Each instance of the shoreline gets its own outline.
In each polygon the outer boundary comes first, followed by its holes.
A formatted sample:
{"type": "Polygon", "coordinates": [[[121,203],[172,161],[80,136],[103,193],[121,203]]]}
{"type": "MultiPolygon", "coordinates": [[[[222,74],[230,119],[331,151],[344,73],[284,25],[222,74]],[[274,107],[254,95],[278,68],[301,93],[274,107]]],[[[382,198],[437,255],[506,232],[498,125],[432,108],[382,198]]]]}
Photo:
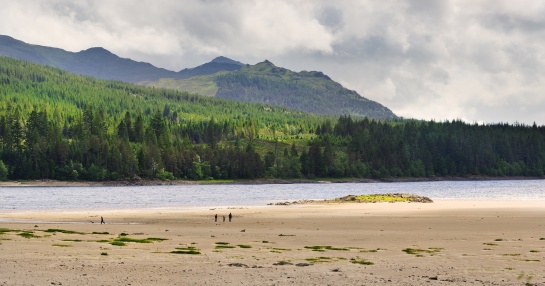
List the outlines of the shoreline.
{"type": "Polygon", "coordinates": [[[500,177],[478,176],[472,176],[468,177],[437,177],[415,178],[397,178],[375,179],[359,179],[355,178],[347,179],[331,179],[331,178],[312,180],[308,179],[268,179],[246,180],[222,181],[202,181],[180,180],[165,181],[157,180],[131,180],[109,181],[70,181],[48,180],[10,181],[0,181],[0,187],[99,187],[132,186],[149,186],[172,185],[252,185],[275,184],[310,184],[333,183],[381,183],[404,182],[427,182],[450,181],[495,181],[518,180],[545,180],[545,177],[500,177]]]}
{"type": "Polygon", "coordinates": [[[328,285],[421,285],[430,282],[445,285],[521,285],[527,282],[537,286],[545,283],[545,276],[542,270],[545,265],[545,209],[542,201],[466,201],[434,200],[434,203],[389,203],[274,206],[191,210],[175,209],[140,209],[109,211],[38,212],[10,213],[0,211],[0,217],[18,220],[10,222],[0,221],[0,249],[3,261],[0,284],[13,285],[175,285],[183,281],[183,285],[259,285],[328,285]],[[228,213],[233,213],[233,222],[221,221],[228,213]],[[99,224],[102,215],[107,224],[99,224]],[[218,222],[213,221],[216,213],[219,217],[218,222]],[[29,222],[37,219],[46,222],[29,222]]]}
{"type": "MultiPolygon", "coordinates": [[[[107,209],[42,209],[0,210],[0,224],[5,223],[35,223],[28,221],[8,221],[13,218],[39,218],[44,217],[61,219],[57,221],[53,220],[43,221],[43,223],[57,223],[90,224],[89,220],[75,221],[66,221],[67,218],[84,214],[99,213],[115,217],[133,216],[138,217],[145,221],[147,217],[162,214],[183,217],[184,214],[201,214],[219,212],[254,212],[261,213],[304,212],[308,210],[323,211],[331,210],[338,211],[355,211],[359,210],[372,211],[379,215],[395,216],[400,215],[420,215],[424,212],[431,212],[440,215],[454,211],[464,212],[468,211],[499,210],[497,211],[516,210],[523,214],[529,212],[545,212],[545,199],[540,200],[504,199],[500,200],[448,199],[433,199],[432,203],[414,202],[379,202],[357,203],[312,201],[312,203],[255,205],[251,206],[191,207],[172,207],[129,208],[107,209]]],[[[133,223],[144,223],[141,221],[133,223]]]]}

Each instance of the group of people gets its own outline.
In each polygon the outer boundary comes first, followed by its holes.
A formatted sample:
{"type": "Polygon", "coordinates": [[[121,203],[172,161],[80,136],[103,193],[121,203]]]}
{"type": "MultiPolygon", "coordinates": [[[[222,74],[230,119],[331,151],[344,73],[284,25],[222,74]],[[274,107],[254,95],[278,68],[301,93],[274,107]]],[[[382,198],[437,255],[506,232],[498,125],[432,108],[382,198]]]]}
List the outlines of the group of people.
{"type": "MultiPolygon", "coordinates": [[[[233,221],[232,220],[232,213],[229,213],[228,218],[229,222],[233,221]]],[[[102,216],[101,215],[101,219],[100,224],[105,224],[105,222],[102,216]]],[[[217,222],[218,218],[218,214],[215,214],[215,222],[217,222]]],[[[223,216],[223,222],[227,221],[226,220],[226,216],[224,214],[223,216]]]]}
{"type": "MultiPolygon", "coordinates": [[[[232,213],[229,213],[228,218],[230,223],[232,220],[232,213]]],[[[218,219],[218,215],[216,214],[215,214],[215,221],[216,223],[218,219]]],[[[227,221],[226,220],[226,216],[224,214],[223,216],[223,222],[227,221]]]]}

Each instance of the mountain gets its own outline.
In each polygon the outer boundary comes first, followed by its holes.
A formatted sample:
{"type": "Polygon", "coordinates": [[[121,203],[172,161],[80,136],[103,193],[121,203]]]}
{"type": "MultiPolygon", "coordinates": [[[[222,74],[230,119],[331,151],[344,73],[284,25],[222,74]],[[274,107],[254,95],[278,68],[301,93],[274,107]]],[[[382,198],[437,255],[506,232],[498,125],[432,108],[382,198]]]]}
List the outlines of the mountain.
{"type": "Polygon", "coordinates": [[[75,53],[66,51],[61,49],[29,44],[8,36],[0,35],[0,56],[4,56],[59,68],[71,72],[103,79],[118,80],[135,83],[142,82],[156,81],[162,78],[172,78],[181,79],[214,73],[224,70],[229,71],[238,69],[244,64],[224,57],[219,57],[206,64],[190,69],[186,69],[176,72],[156,67],[148,63],[135,61],[130,59],[120,57],[101,47],[95,47],[75,53]]]}
{"type": "Polygon", "coordinates": [[[244,64],[222,56],[221,56],[214,59],[210,62],[199,66],[194,68],[186,69],[181,70],[176,78],[181,79],[191,78],[192,77],[205,75],[212,74],[222,71],[232,71],[240,69],[244,64]]]}
{"type": "Polygon", "coordinates": [[[290,70],[275,66],[271,61],[266,60],[255,65],[245,65],[234,71],[217,73],[212,75],[198,76],[187,79],[163,79],[145,85],[150,86],[182,90],[222,98],[246,102],[260,102],[278,106],[284,106],[301,111],[326,115],[341,115],[346,114],[357,117],[367,117],[379,119],[396,118],[395,113],[378,103],[360,96],[357,92],[347,89],[321,72],[313,71],[294,72],[290,70]]]}
{"type": "MultiPolygon", "coordinates": [[[[306,178],[357,178],[394,180],[411,177],[450,178],[524,176],[543,179],[545,171],[545,127],[501,124],[490,125],[468,124],[461,121],[429,122],[414,120],[379,121],[342,116],[335,120],[322,116],[259,103],[248,103],[198,95],[173,90],[150,88],[119,81],[111,81],[73,74],[60,69],[0,56],[0,180],[110,180],[127,179],[134,182],[140,178],[168,180],[179,179],[210,179],[227,180],[276,178],[281,179],[306,178]]],[[[299,84],[323,85],[323,89],[331,89],[336,85],[320,72],[295,73],[275,66],[267,61],[253,66],[244,66],[237,72],[224,72],[217,76],[231,75],[239,78],[235,83],[253,80],[246,86],[265,87],[269,90],[281,90],[282,82],[296,90],[299,84]],[[276,78],[287,78],[280,82],[268,78],[271,74],[276,78]]]]}
{"type": "Polygon", "coordinates": [[[147,63],[120,57],[101,47],[96,47],[78,52],[70,52],[56,48],[28,44],[8,36],[0,35],[0,55],[59,68],[71,72],[97,78],[122,81],[198,93],[209,96],[247,102],[260,102],[323,115],[340,115],[347,114],[358,117],[367,117],[379,119],[396,118],[395,114],[387,108],[376,102],[366,99],[354,91],[349,90],[322,73],[315,71],[295,72],[276,66],[268,60],[251,66],[223,57],[217,57],[210,62],[193,68],[184,69],[177,72],[159,68],[147,63]]]}

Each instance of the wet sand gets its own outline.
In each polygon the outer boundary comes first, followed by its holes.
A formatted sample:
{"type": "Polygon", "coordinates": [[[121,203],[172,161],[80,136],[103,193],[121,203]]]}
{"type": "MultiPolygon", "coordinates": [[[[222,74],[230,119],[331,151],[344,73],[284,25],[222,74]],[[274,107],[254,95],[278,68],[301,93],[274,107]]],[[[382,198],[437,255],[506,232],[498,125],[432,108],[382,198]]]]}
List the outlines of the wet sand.
{"type": "Polygon", "coordinates": [[[430,204],[408,203],[340,204],[210,209],[152,209],[105,211],[39,211],[20,212],[0,211],[0,285],[297,285],[506,285],[545,285],[545,201],[454,201],[440,200],[430,204]],[[121,239],[151,239],[119,246],[121,239]],[[192,250],[200,254],[179,254],[171,251],[189,252],[192,250]],[[232,212],[234,221],[228,222],[227,215],[232,212]],[[100,226],[100,216],[104,217],[106,224],[100,226]],[[214,222],[214,214],[218,214],[218,222],[214,222]]]}

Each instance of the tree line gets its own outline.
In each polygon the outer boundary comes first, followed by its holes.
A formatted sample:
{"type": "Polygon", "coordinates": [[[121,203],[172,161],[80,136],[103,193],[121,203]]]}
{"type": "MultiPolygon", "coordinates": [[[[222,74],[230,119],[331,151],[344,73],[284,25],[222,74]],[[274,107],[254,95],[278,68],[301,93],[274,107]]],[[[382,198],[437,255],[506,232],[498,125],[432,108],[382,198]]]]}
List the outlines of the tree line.
{"type": "Polygon", "coordinates": [[[545,127],[520,124],[468,124],[459,120],[439,122],[396,119],[387,121],[353,118],[347,115],[337,118],[316,116],[282,108],[203,97],[183,92],[141,87],[120,82],[99,80],[70,74],[60,70],[0,57],[0,179],[19,180],[44,179],[73,180],[112,180],[140,178],[170,180],[289,178],[370,178],[454,176],[543,176],[545,172],[545,127]]]}
{"type": "Polygon", "coordinates": [[[327,121],[318,128],[318,138],[310,143],[309,151],[301,157],[302,174],[306,176],[327,177],[352,177],[375,178],[400,177],[428,177],[439,176],[443,177],[488,176],[531,176],[540,177],[545,174],[545,127],[529,126],[522,124],[468,124],[458,120],[439,122],[430,121],[402,120],[387,122],[380,122],[367,119],[354,121],[348,116],[341,116],[334,125],[327,121]]]}

